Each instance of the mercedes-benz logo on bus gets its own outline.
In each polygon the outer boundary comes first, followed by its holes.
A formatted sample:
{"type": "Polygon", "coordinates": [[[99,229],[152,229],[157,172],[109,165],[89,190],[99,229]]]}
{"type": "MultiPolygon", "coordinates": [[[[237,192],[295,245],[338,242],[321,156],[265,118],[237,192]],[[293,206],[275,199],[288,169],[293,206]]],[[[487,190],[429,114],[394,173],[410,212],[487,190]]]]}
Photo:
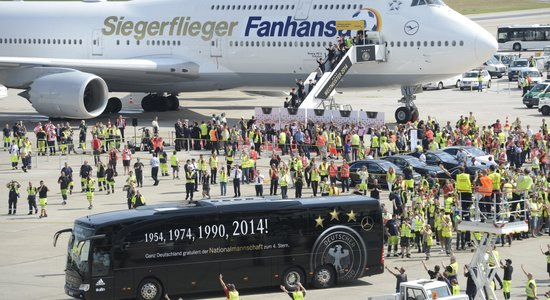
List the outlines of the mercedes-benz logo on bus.
{"type": "Polygon", "coordinates": [[[366,231],[370,231],[372,229],[374,224],[372,223],[374,222],[372,218],[368,216],[366,217],[364,217],[361,221],[361,225],[362,229],[366,231]]]}
{"type": "Polygon", "coordinates": [[[370,59],[370,55],[368,51],[364,51],[362,54],[362,60],[365,61],[369,61],[370,59]]]}
{"type": "Polygon", "coordinates": [[[347,226],[337,225],[329,228],[322,233],[316,240],[312,249],[310,260],[311,271],[314,272],[318,267],[329,264],[333,266],[339,279],[346,280],[359,278],[363,273],[367,260],[366,253],[366,247],[360,235],[353,229],[347,226]]]}

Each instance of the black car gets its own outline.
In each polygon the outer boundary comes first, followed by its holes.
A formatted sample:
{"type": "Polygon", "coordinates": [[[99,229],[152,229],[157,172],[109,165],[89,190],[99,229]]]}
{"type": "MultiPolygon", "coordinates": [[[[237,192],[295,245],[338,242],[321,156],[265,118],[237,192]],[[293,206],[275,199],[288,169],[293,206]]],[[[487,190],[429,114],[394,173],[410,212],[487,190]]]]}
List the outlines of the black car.
{"type": "MultiPolygon", "coordinates": [[[[369,174],[368,185],[372,184],[373,180],[376,178],[381,186],[387,187],[386,174],[390,167],[393,167],[397,175],[405,176],[402,169],[396,165],[388,161],[382,160],[369,159],[367,160],[361,160],[350,163],[350,184],[351,186],[361,183],[360,177],[358,173],[364,165],[366,166],[369,174]]],[[[419,184],[421,180],[420,174],[414,172],[413,177],[416,184],[419,184]]]]}
{"type": "Polygon", "coordinates": [[[418,173],[422,176],[426,177],[429,175],[433,175],[438,178],[449,178],[449,175],[438,165],[429,165],[415,157],[408,155],[398,155],[394,156],[389,156],[382,158],[382,159],[393,163],[402,169],[406,167],[411,166],[414,170],[414,171],[418,173]]]}
{"type": "MultiPolygon", "coordinates": [[[[446,169],[454,176],[458,171],[460,164],[455,157],[441,150],[430,150],[425,153],[426,159],[426,164],[434,166],[438,166],[442,165],[446,169]]],[[[488,169],[488,167],[483,165],[477,166],[467,165],[465,171],[471,175],[474,175],[481,170],[488,169]]],[[[421,156],[419,152],[409,153],[409,155],[417,157],[421,156]]]]}

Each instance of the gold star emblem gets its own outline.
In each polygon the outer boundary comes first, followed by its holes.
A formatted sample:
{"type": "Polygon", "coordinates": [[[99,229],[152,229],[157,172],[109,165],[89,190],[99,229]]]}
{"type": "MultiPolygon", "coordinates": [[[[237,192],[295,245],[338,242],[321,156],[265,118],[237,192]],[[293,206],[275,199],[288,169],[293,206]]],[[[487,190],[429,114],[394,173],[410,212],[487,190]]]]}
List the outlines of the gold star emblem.
{"type": "Polygon", "coordinates": [[[324,227],[323,222],[324,222],[324,218],[320,218],[322,217],[320,216],[319,215],[317,219],[315,219],[316,225],[315,227],[324,227]]]}
{"type": "Polygon", "coordinates": [[[351,220],[356,221],[357,221],[356,219],[356,215],[352,209],[349,214],[348,212],[346,215],[348,216],[348,222],[353,221],[351,220]]]}
{"type": "Polygon", "coordinates": [[[328,213],[332,216],[331,217],[330,221],[335,220],[339,221],[339,212],[335,209],[330,213],[328,213]]]}

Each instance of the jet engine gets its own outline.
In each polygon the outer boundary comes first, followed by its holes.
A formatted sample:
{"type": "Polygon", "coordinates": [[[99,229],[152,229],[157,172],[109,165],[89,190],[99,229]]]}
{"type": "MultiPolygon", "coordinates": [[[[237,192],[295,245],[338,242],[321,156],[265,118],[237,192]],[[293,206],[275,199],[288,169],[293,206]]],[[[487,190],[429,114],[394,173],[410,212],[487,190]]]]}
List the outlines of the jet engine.
{"type": "Polygon", "coordinates": [[[39,113],[47,116],[56,118],[87,119],[94,118],[102,114],[107,105],[108,97],[108,87],[103,79],[95,75],[77,71],[66,72],[49,74],[38,78],[33,81],[28,89],[20,95],[28,99],[32,105],[39,113]]]}

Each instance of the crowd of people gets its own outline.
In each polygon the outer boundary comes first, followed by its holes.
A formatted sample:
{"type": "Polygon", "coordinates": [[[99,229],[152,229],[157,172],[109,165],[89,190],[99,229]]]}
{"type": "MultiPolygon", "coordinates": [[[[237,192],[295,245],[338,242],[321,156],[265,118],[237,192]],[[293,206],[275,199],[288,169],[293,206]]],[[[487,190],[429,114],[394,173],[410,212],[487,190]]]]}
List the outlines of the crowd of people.
{"type": "MultiPolygon", "coordinates": [[[[514,240],[540,237],[549,227],[548,181],[550,177],[547,160],[549,133],[545,121],[536,131],[519,120],[480,125],[471,114],[459,118],[455,124],[448,122],[441,124],[431,117],[417,122],[381,128],[368,128],[361,124],[344,124],[292,123],[279,128],[275,125],[242,118],[237,124],[229,125],[224,115],[201,121],[177,120],[174,126],[175,135],[174,148],[170,155],[160,134],[157,119],[152,122],[153,132],[150,138],[150,156],[142,161],[133,151],[144,149],[126,140],[124,135],[125,119],[121,116],[113,123],[96,123],[90,130],[83,120],[79,125],[79,146],[73,145],[71,124],[38,123],[34,130],[36,142],[32,144],[23,122],[4,128],[4,150],[10,152],[14,170],[21,159],[25,171],[30,170],[31,155],[82,154],[87,154],[86,137],[93,136],[90,142],[94,160],[93,164],[84,161],[76,174],[66,162],[56,183],[49,180],[47,188],[43,181],[35,188],[32,183],[26,188],[30,214],[37,213],[36,194],[41,211],[39,217],[47,217],[47,196],[57,182],[64,204],[73,193],[76,177],[80,178],[81,193],[85,193],[91,210],[96,192],[116,193],[115,179],[119,174],[117,161],[122,160],[124,178],[121,185],[126,193],[129,210],[147,203],[139,189],[143,187],[146,167],[150,167],[153,186],[160,183],[159,176],[185,181],[186,199],[191,203],[201,201],[194,195],[200,191],[204,200],[213,196],[227,196],[228,185],[233,184],[233,197],[241,197],[241,185],[253,185],[256,196],[268,196],[263,187],[269,185],[269,195],[285,198],[301,198],[305,194],[329,196],[347,193],[367,194],[380,199],[382,189],[376,178],[385,177],[388,185],[389,208],[384,208],[387,247],[387,256],[413,257],[413,249],[427,259],[437,247],[452,258],[456,251],[473,249],[480,233],[458,231],[459,220],[468,220],[474,200],[480,197],[478,204],[484,217],[529,220],[529,231],[500,237],[499,243],[511,245],[514,240]],[[403,170],[404,177],[394,174],[395,169],[383,174],[370,174],[366,168],[357,171],[359,182],[351,189],[350,164],[356,161],[418,151],[421,161],[427,152],[452,145],[475,146],[492,155],[494,166],[475,175],[466,173],[463,167],[446,178],[425,177],[418,183],[412,179],[413,170],[403,170]],[[523,199],[521,209],[510,207],[519,199],[523,199]],[[258,159],[270,160],[266,167],[259,167],[258,159]],[[193,151],[198,157],[181,158],[193,151]],[[520,216],[509,211],[524,211],[520,216]],[[416,145],[411,145],[411,139],[417,139],[416,145]],[[219,193],[213,190],[214,185],[219,187],[219,193]],[[493,209],[487,204],[496,203],[493,209]]],[[[24,185],[12,181],[9,185],[9,213],[15,214],[19,191],[24,185]]],[[[481,163],[460,153],[456,157],[464,167],[481,163]]]]}

